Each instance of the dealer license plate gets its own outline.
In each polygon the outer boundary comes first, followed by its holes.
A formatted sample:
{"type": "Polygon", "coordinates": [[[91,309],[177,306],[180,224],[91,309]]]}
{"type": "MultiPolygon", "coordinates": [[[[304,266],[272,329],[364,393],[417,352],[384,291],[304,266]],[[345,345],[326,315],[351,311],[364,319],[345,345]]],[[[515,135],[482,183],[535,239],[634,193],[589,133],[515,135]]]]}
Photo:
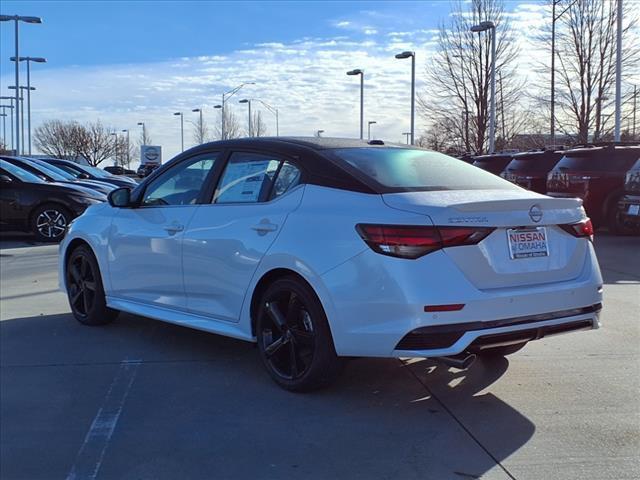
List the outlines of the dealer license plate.
{"type": "Polygon", "coordinates": [[[534,228],[510,229],[507,230],[507,235],[510,254],[510,259],[515,259],[539,257],[543,257],[549,255],[546,227],[532,227],[534,228]]]}

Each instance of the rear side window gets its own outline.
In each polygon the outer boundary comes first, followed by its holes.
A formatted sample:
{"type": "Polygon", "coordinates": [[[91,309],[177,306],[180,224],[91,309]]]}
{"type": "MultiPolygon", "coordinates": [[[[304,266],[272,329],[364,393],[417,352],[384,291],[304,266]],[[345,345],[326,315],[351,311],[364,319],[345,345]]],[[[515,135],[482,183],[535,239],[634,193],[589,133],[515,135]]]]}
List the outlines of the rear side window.
{"type": "Polygon", "coordinates": [[[213,201],[218,204],[233,203],[251,203],[264,202],[282,195],[301,182],[301,172],[296,166],[287,161],[283,161],[275,156],[246,152],[236,152],[230,157],[215,193],[213,201]]]}
{"type": "Polygon", "coordinates": [[[380,190],[380,187],[389,192],[420,191],[493,189],[509,189],[514,190],[519,188],[508,181],[454,158],[437,152],[398,148],[351,148],[349,149],[336,149],[332,152],[349,168],[355,170],[353,173],[375,190],[380,190]]]}

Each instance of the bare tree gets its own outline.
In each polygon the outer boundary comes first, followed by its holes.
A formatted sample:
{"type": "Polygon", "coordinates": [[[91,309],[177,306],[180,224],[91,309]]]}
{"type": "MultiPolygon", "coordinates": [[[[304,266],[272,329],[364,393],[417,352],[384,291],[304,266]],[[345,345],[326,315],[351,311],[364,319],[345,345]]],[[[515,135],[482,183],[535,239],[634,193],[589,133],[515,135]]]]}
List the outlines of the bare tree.
{"type": "MultiPolygon", "coordinates": [[[[215,134],[216,138],[225,140],[226,139],[230,139],[237,138],[241,137],[241,128],[238,120],[236,116],[231,109],[227,106],[224,110],[225,119],[224,138],[223,137],[221,128],[222,114],[223,113],[219,113],[217,123],[214,129],[215,134]]],[[[220,109],[217,111],[222,112],[222,110],[220,109]]]]}
{"type": "Polygon", "coordinates": [[[78,144],[79,132],[81,128],[77,122],[71,122],[59,120],[50,120],[43,123],[35,129],[33,137],[35,147],[42,153],[58,158],[63,158],[74,159],[79,155],[78,144]]]}
{"type": "Polygon", "coordinates": [[[267,133],[267,128],[266,124],[263,119],[261,111],[257,111],[253,112],[252,117],[252,132],[253,136],[258,137],[265,136],[267,133]]]}
{"type": "Polygon", "coordinates": [[[85,159],[91,166],[96,166],[106,159],[113,157],[115,145],[111,137],[111,131],[104,127],[100,121],[83,125],[78,125],[77,146],[77,154],[85,159]]]}
{"type": "MultiPolygon", "coordinates": [[[[558,129],[568,135],[573,136],[578,143],[586,143],[592,138],[598,140],[610,137],[613,126],[615,70],[616,58],[617,12],[618,0],[555,0],[557,9],[563,12],[556,24],[556,69],[557,81],[555,98],[558,109],[556,119],[558,129]]],[[[626,23],[622,33],[623,43],[622,70],[628,75],[637,70],[639,46],[629,42],[631,31],[637,25],[637,12],[625,7],[624,16],[626,23]]],[[[543,48],[550,48],[550,34],[545,31],[537,41],[543,48]]],[[[550,65],[545,65],[542,70],[550,73],[550,65]]]]}
{"type": "Polygon", "coordinates": [[[502,0],[473,0],[467,5],[458,0],[452,6],[453,13],[448,24],[440,24],[437,51],[426,67],[427,85],[417,100],[420,112],[434,127],[447,128],[448,132],[440,132],[440,137],[446,137],[462,151],[484,152],[488,139],[491,62],[491,35],[486,33],[475,34],[470,31],[471,27],[484,21],[492,21],[497,27],[496,68],[502,76],[501,100],[497,106],[497,118],[503,110],[511,112],[502,116],[505,124],[509,121],[511,136],[515,135],[519,129],[521,114],[516,114],[516,109],[521,96],[521,89],[514,75],[514,63],[517,53],[502,0]]]}

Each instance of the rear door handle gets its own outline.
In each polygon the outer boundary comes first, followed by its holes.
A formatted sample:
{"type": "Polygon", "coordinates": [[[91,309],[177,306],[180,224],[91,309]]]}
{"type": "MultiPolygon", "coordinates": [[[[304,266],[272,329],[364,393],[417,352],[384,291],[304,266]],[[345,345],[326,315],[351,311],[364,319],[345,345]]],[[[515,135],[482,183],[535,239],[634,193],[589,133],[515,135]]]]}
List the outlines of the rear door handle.
{"type": "Polygon", "coordinates": [[[272,232],[277,230],[278,226],[267,221],[264,221],[260,223],[251,227],[251,229],[252,229],[258,232],[259,234],[264,235],[269,232],[272,232]]]}
{"type": "Polygon", "coordinates": [[[180,232],[184,230],[184,226],[179,224],[173,224],[169,225],[166,225],[163,229],[172,235],[178,232],[180,232]]]}

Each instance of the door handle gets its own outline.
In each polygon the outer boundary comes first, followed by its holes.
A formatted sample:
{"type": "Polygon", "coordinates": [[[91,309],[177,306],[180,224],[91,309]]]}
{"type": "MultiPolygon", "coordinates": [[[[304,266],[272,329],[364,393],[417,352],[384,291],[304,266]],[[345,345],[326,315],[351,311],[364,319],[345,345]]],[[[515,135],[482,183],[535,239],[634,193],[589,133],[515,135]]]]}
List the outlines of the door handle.
{"type": "Polygon", "coordinates": [[[278,226],[267,221],[264,221],[260,223],[251,227],[251,229],[252,229],[258,232],[259,234],[264,235],[269,232],[272,232],[277,230],[278,226]]]}
{"type": "Polygon", "coordinates": [[[184,226],[179,224],[170,224],[172,225],[167,225],[163,227],[165,231],[172,235],[178,232],[180,232],[184,230],[184,226]]]}

